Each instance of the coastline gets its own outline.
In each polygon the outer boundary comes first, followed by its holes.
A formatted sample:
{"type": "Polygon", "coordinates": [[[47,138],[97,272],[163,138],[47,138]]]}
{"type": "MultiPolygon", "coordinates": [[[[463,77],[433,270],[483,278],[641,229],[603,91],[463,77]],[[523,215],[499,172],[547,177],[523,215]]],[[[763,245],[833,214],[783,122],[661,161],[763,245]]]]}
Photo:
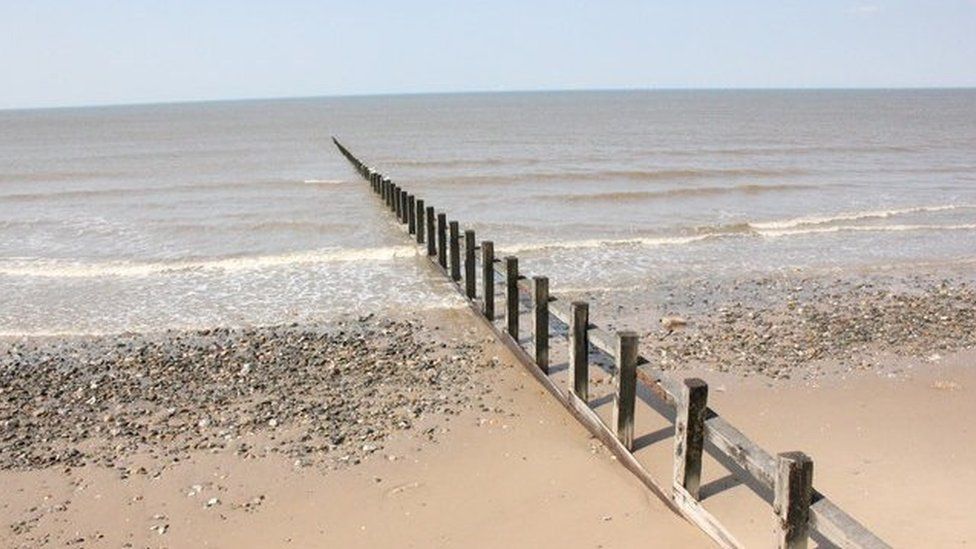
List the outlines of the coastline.
{"type": "MultiPolygon", "coordinates": [[[[299,544],[452,546],[460,543],[527,545],[549,543],[634,546],[651,536],[673,536],[672,544],[708,546],[708,540],[643,489],[532,382],[464,309],[442,309],[414,317],[357,317],[319,324],[95,336],[0,338],[4,382],[0,479],[15,494],[0,510],[4,544],[12,546],[59,544],[84,539],[83,545],[194,545],[202,535],[211,546],[299,544]],[[537,512],[542,501],[550,518],[526,532],[523,516],[537,512]]],[[[689,315],[690,327],[663,339],[659,326],[642,334],[647,356],[682,358],[669,365],[676,375],[709,380],[713,407],[769,451],[805,450],[816,459],[815,485],[894,545],[966,543],[976,538],[962,510],[950,505],[953,487],[972,476],[964,465],[976,458],[976,447],[944,417],[976,412],[969,394],[976,383],[972,338],[976,295],[966,279],[930,276],[857,276],[842,278],[767,278],[730,285],[700,281],[661,290],[684,298],[683,309],[651,309],[689,315]],[[739,360],[752,368],[718,368],[713,361],[740,357],[721,342],[732,341],[752,354],[739,360]],[[831,343],[819,361],[800,354],[782,359],[798,340],[811,347],[831,343]],[[782,345],[754,343],[773,326],[784,335],[782,345]],[[733,323],[728,314],[706,315],[735,303],[733,323]],[[760,352],[774,367],[750,362],[760,352]],[[720,351],[710,356],[700,353],[704,345],[720,351]]],[[[768,505],[708,457],[703,481],[704,503],[748,545],[768,542],[771,520],[768,505]]],[[[643,445],[636,454],[657,477],[669,478],[672,435],[661,419],[638,411],[636,428],[643,445]]],[[[609,377],[593,367],[593,399],[598,413],[607,416],[609,377]]],[[[611,323],[648,322],[647,303],[637,301],[617,310],[611,323]],[[628,317],[629,306],[644,316],[628,317]]],[[[557,364],[566,346],[556,339],[552,357],[557,364]]]]}

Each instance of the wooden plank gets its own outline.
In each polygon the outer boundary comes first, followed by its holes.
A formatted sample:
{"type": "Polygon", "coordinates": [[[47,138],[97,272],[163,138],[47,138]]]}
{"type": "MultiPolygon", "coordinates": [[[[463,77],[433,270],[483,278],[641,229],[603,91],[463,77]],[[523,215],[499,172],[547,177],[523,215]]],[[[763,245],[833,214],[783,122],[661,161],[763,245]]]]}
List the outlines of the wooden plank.
{"type": "Polygon", "coordinates": [[[519,338],[519,291],[518,284],[519,280],[518,259],[514,256],[508,256],[504,258],[505,265],[506,287],[506,321],[507,333],[517,342],[519,338]]]}
{"type": "Polygon", "coordinates": [[[533,331],[536,365],[545,373],[549,374],[549,281],[547,277],[537,276],[533,279],[533,301],[534,327],[533,331]]]}
{"type": "Polygon", "coordinates": [[[589,325],[589,310],[588,303],[577,301],[571,304],[571,317],[569,325],[569,387],[571,392],[585,402],[589,399],[588,387],[589,351],[588,329],[589,325]]]}
{"type": "Polygon", "coordinates": [[[481,243],[482,257],[482,266],[483,292],[484,296],[483,303],[483,315],[489,321],[494,321],[495,315],[495,289],[494,285],[495,263],[493,241],[484,241],[481,243]]]}
{"type": "Polygon", "coordinates": [[[812,493],[813,461],[802,452],[786,452],[777,455],[777,475],[774,488],[773,511],[776,521],[776,539],[778,549],[805,549],[808,545],[810,508],[812,493]]]}
{"type": "Polygon", "coordinates": [[[674,445],[674,485],[683,489],[693,500],[698,500],[701,479],[708,386],[703,380],[696,378],[684,379],[682,395],[677,407],[675,424],[674,445]]]}
{"type": "Polygon", "coordinates": [[[450,221],[449,225],[450,267],[450,276],[453,281],[457,281],[461,279],[460,253],[459,244],[459,223],[456,221],[450,221]]]}
{"type": "Polygon", "coordinates": [[[615,387],[613,413],[613,421],[618,439],[629,450],[633,450],[634,430],[634,420],[636,397],[636,372],[639,338],[636,332],[630,331],[623,331],[618,333],[618,343],[616,357],[617,372],[615,378],[615,387]]]}
{"type": "Polygon", "coordinates": [[[436,246],[437,240],[435,236],[435,209],[431,206],[427,206],[426,209],[427,256],[435,256],[437,252],[436,246]]]}
{"type": "Polygon", "coordinates": [[[445,213],[437,213],[437,220],[438,252],[437,256],[439,265],[444,269],[447,269],[447,221],[445,213]]]}
{"type": "Polygon", "coordinates": [[[890,546],[859,523],[832,502],[814,489],[813,498],[815,502],[810,506],[810,529],[822,535],[832,543],[844,549],[890,549],[890,546]]]}
{"type": "Polygon", "coordinates": [[[680,486],[674,486],[673,498],[682,515],[702,530],[721,546],[739,548],[743,547],[729,531],[690,494],[680,486]]]}
{"type": "Polygon", "coordinates": [[[417,231],[416,200],[414,194],[407,194],[407,212],[408,230],[408,234],[415,235],[417,231]]]}
{"type": "Polygon", "coordinates": [[[470,229],[465,231],[464,235],[465,249],[464,276],[466,297],[471,300],[476,299],[476,246],[475,231],[470,229]]]}
{"type": "Polygon", "coordinates": [[[419,245],[425,243],[425,204],[423,199],[416,199],[416,241],[419,245]]]}

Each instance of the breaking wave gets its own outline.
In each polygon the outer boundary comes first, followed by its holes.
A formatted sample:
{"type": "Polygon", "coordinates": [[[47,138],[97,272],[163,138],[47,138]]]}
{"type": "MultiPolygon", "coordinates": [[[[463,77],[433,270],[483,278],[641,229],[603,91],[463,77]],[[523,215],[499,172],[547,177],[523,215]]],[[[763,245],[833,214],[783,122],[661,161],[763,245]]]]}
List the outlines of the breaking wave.
{"type": "Polygon", "coordinates": [[[222,258],[192,261],[124,262],[120,261],[114,262],[85,263],[47,260],[17,259],[0,264],[0,275],[53,278],[135,277],[205,271],[215,271],[232,272],[301,265],[359,261],[391,261],[399,258],[414,257],[417,253],[416,247],[405,246],[351,249],[332,249],[305,251],[274,255],[222,258]]]}
{"type": "Polygon", "coordinates": [[[812,225],[822,225],[840,221],[855,221],[867,219],[882,219],[904,214],[947,211],[951,210],[972,208],[976,206],[964,205],[939,205],[935,206],[927,206],[885,210],[863,211],[836,214],[829,216],[812,216],[762,222],[750,222],[750,226],[758,231],[786,229],[812,225]]]}

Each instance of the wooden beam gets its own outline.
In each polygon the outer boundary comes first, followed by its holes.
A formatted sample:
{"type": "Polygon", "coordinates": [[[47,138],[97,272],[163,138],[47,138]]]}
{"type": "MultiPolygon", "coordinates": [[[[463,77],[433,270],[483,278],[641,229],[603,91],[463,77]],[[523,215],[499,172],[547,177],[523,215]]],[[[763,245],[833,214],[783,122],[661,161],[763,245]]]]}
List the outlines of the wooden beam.
{"type": "Polygon", "coordinates": [[[425,242],[425,205],[423,199],[417,199],[415,207],[416,209],[416,241],[419,245],[425,242]]]}
{"type": "Polygon", "coordinates": [[[416,200],[414,194],[407,194],[407,212],[408,230],[408,234],[415,235],[417,231],[416,224],[417,219],[416,216],[416,200]]]}
{"type": "Polygon", "coordinates": [[[483,315],[489,321],[494,321],[495,315],[495,290],[494,285],[495,263],[493,241],[483,241],[481,244],[482,255],[483,301],[483,315]]]}
{"type": "Polygon", "coordinates": [[[535,352],[535,363],[545,373],[549,374],[549,281],[547,277],[537,276],[533,279],[533,291],[534,297],[533,301],[534,327],[533,331],[535,352]]]}
{"type": "Polygon", "coordinates": [[[633,450],[635,405],[636,401],[636,372],[639,338],[636,332],[630,331],[623,331],[618,333],[618,341],[616,357],[617,373],[616,371],[613,416],[613,424],[616,430],[617,437],[628,450],[633,450]]]}
{"type": "Polygon", "coordinates": [[[514,256],[505,256],[506,282],[506,324],[507,332],[511,338],[518,342],[519,339],[519,290],[518,286],[519,278],[518,259],[514,256]]]}
{"type": "Polygon", "coordinates": [[[587,402],[589,398],[588,391],[589,345],[588,333],[589,321],[589,308],[586,302],[575,301],[571,305],[572,310],[569,333],[569,390],[583,401],[587,402]]]}
{"type": "Polygon", "coordinates": [[[674,485],[683,488],[693,499],[698,500],[701,479],[708,386],[703,380],[696,378],[684,379],[681,399],[678,403],[676,413],[674,443],[674,485]]]}
{"type": "Polygon", "coordinates": [[[466,230],[464,234],[465,248],[464,276],[466,297],[471,300],[476,299],[476,254],[475,256],[476,247],[475,230],[466,230]]]}
{"type": "Polygon", "coordinates": [[[457,281],[461,280],[461,274],[459,240],[459,223],[456,221],[450,221],[449,225],[450,239],[449,237],[450,255],[450,275],[452,280],[457,281]]]}
{"type": "Polygon", "coordinates": [[[786,452],[777,455],[777,475],[774,490],[773,510],[775,518],[777,547],[781,549],[805,549],[808,544],[810,507],[812,494],[813,461],[802,452],[786,452]]]}
{"type": "Polygon", "coordinates": [[[437,254],[436,243],[437,243],[435,235],[435,209],[431,206],[426,206],[426,223],[427,255],[430,256],[434,256],[437,254]]]}
{"type": "Polygon", "coordinates": [[[447,221],[445,213],[437,213],[438,255],[438,262],[442,269],[447,269],[447,221]]]}

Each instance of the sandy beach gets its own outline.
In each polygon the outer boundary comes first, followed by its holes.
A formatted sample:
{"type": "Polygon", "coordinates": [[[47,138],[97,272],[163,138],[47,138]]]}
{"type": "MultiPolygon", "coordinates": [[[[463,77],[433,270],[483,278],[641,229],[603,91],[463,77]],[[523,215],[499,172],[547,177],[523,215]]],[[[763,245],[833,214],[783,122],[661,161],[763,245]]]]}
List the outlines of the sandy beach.
{"type": "MultiPolygon", "coordinates": [[[[23,378],[29,398],[11,384],[3,390],[3,470],[0,479],[8,495],[0,508],[3,546],[182,547],[296,546],[369,547],[537,546],[552,543],[596,547],[635,546],[652,534],[674,546],[709,546],[708,538],[668,510],[633,479],[482,332],[465,311],[447,311],[434,323],[365,321],[313,332],[333,334],[312,344],[310,331],[277,327],[277,351],[258,355],[242,375],[239,344],[222,350],[213,343],[246,336],[241,332],[221,330],[179,335],[183,351],[141,358],[162,365],[194,349],[209,349],[208,360],[194,355],[204,366],[170,381],[152,380],[153,391],[140,398],[121,389],[128,368],[140,372],[145,366],[119,356],[101,378],[108,403],[95,414],[71,386],[58,389],[47,383],[66,380],[54,375],[65,363],[53,364],[47,380],[23,378]],[[335,386],[304,377],[330,360],[338,360],[351,380],[335,386]],[[340,390],[350,398],[348,407],[335,412],[314,404],[340,390]],[[257,414],[269,406],[255,388],[276,391],[271,419],[257,414]],[[133,417],[151,417],[166,405],[180,409],[166,420],[135,421],[133,417]],[[349,338],[357,342],[355,355],[338,353],[349,338]],[[410,412],[403,421],[394,413],[408,401],[410,412]],[[212,395],[231,386],[241,388],[220,399],[212,395]],[[314,358],[293,363],[298,348],[314,358]],[[367,380],[382,373],[388,380],[371,386],[367,380]],[[29,405],[48,412],[20,414],[29,405]]],[[[105,352],[105,341],[38,341],[40,357],[51,357],[51,344],[91,355],[105,352]]],[[[174,335],[119,337],[140,349],[148,339],[172,352],[174,335]]],[[[25,353],[5,348],[4,376],[17,376],[11,356],[20,356],[18,368],[25,368],[25,353]]],[[[263,330],[246,334],[251,338],[270,333],[263,330]]]]}
{"type": "MultiPolygon", "coordinates": [[[[0,508],[4,546],[281,546],[517,546],[637,547],[651,536],[668,546],[708,546],[712,542],[647,491],[534,382],[466,309],[450,309],[420,317],[393,319],[359,317],[329,324],[88,337],[7,338],[2,348],[0,477],[8,495],[0,508]]],[[[895,546],[964,544],[976,539],[965,509],[948,503],[956,486],[974,482],[969,467],[976,450],[963,424],[944,420],[973,412],[972,294],[964,281],[876,286],[877,281],[835,285],[809,279],[801,297],[795,285],[780,284],[792,298],[781,302],[764,290],[767,303],[741,303],[732,323],[724,312],[713,322],[686,309],[694,323],[665,339],[655,330],[643,336],[652,356],[683,356],[681,376],[701,376],[710,382],[712,406],[770,452],[803,449],[816,459],[815,486],[895,546]],[[816,341],[830,342],[819,361],[784,358],[782,337],[767,346],[744,345],[768,359],[753,368],[720,368],[716,364],[755,364],[749,355],[738,361],[728,341],[753,342],[769,331],[768,317],[788,342],[825,329],[816,313],[788,315],[783,312],[814,308],[826,292],[833,296],[829,326],[842,326],[803,347],[816,353],[816,341]],[[700,352],[707,345],[719,354],[700,352]]],[[[702,501],[748,547],[771,543],[772,511],[749,485],[708,457],[702,501]]],[[[672,427],[647,406],[637,406],[637,457],[660,479],[670,478],[672,427]]],[[[609,422],[610,377],[594,367],[592,405],[609,422]]],[[[716,292],[699,296],[717,309],[716,292]]]]}

